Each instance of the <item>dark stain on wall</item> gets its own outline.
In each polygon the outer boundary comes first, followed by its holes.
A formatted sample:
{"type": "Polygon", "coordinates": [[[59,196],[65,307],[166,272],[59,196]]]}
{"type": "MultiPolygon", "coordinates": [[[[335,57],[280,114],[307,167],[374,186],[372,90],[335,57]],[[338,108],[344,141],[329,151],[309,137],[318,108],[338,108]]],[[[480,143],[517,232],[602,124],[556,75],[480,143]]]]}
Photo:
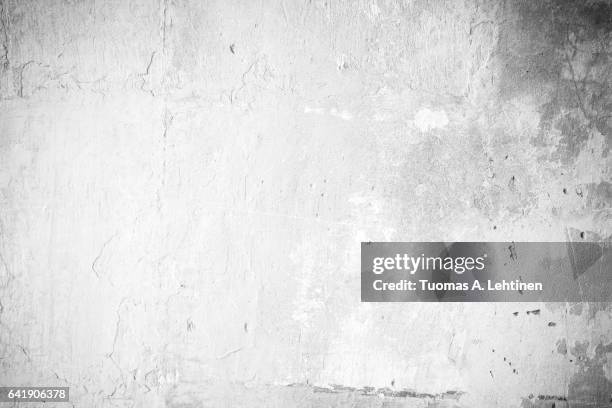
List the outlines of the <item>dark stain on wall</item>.
{"type": "Polygon", "coordinates": [[[560,354],[565,355],[563,356],[567,355],[568,350],[567,349],[567,344],[566,339],[562,339],[558,341],[557,342],[557,352],[560,354]]]}
{"type": "Polygon", "coordinates": [[[589,344],[585,342],[575,344],[571,351],[575,358],[575,362],[579,370],[573,377],[568,387],[568,400],[571,401],[571,406],[577,408],[599,406],[608,406],[612,401],[612,383],[606,378],[603,367],[607,359],[606,353],[612,352],[612,343],[606,345],[600,344],[595,348],[595,355],[590,359],[587,352],[589,344]]]}
{"type": "Polygon", "coordinates": [[[570,405],[566,398],[561,396],[542,395],[536,396],[531,395],[527,398],[523,399],[521,406],[523,408],[566,408],[570,407],[570,405]]]}
{"type": "Polygon", "coordinates": [[[604,136],[607,146],[603,154],[607,155],[612,135],[612,84],[610,76],[612,50],[608,42],[612,28],[612,6],[602,1],[564,1],[517,1],[510,4],[511,10],[505,10],[503,15],[516,16],[502,21],[498,53],[500,69],[500,99],[505,100],[527,95],[536,100],[541,114],[540,133],[532,137],[535,146],[545,146],[556,145],[556,155],[550,158],[569,165],[584,148],[586,142],[596,130],[604,136]]]}

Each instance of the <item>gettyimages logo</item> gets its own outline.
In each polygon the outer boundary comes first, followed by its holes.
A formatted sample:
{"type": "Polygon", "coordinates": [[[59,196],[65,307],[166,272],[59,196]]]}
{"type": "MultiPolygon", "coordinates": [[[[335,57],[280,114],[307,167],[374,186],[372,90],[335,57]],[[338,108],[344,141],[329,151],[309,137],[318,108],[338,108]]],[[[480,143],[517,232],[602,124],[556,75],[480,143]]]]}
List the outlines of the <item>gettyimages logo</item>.
{"type": "Polygon", "coordinates": [[[420,271],[428,271],[437,270],[452,271],[457,274],[462,274],[467,271],[481,271],[485,269],[485,262],[487,254],[477,257],[444,257],[439,256],[433,257],[422,254],[416,257],[405,254],[396,254],[395,257],[377,257],[373,259],[372,273],[377,274],[381,274],[386,271],[395,270],[399,271],[401,270],[406,271],[413,275],[420,271]]]}

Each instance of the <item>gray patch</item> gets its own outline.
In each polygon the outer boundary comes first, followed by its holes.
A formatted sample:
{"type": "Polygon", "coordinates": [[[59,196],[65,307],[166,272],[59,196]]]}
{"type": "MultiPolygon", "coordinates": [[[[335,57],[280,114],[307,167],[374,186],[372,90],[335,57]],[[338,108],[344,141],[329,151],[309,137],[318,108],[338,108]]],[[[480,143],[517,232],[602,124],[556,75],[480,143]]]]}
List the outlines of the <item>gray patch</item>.
{"type": "Polygon", "coordinates": [[[587,206],[592,209],[597,210],[605,209],[609,208],[612,204],[612,183],[603,181],[599,183],[590,183],[585,185],[584,189],[586,192],[586,196],[587,206]]]}
{"type": "Polygon", "coordinates": [[[584,304],[582,303],[574,303],[570,308],[569,312],[573,315],[580,316],[582,313],[584,304]]]}
{"type": "Polygon", "coordinates": [[[600,243],[575,242],[567,242],[568,252],[572,268],[574,280],[576,279],[588,270],[603,257],[605,251],[609,251],[609,248],[605,249],[600,243]]]}
{"type": "Polygon", "coordinates": [[[557,341],[557,351],[558,353],[563,355],[567,355],[567,344],[566,339],[562,339],[557,341]]]}
{"type": "Polygon", "coordinates": [[[603,367],[606,362],[606,353],[612,352],[612,343],[605,345],[599,344],[595,350],[595,356],[591,359],[588,358],[587,352],[588,342],[583,343],[577,343],[572,352],[576,358],[576,363],[580,370],[573,376],[568,387],[568,398],[573,408],[584,408],[596,406],[607,406],[610,404],[612,395],[612,383],[606,378],[603,367]]]}

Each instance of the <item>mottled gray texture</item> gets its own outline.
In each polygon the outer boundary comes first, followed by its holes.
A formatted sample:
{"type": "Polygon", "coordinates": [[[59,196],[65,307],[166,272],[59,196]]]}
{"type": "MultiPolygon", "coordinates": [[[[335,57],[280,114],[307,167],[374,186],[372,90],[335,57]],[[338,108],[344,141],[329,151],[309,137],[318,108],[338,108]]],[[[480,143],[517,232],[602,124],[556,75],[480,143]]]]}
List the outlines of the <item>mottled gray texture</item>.
{"type": "Polygon", "coordinates": [[[225,1],[1,0],[0,17],[0,383],[7,385],[70,385],[74,407],[391,407],[410,406],[512,407],[551,406],[602,406],[609,403],[612,374],[612,317],[607,304],[360,304],[359,299],[359,241],[469,241],[602,240],[612,235],[610,146],[612,131],[611,35],[610,4],[590,1],[341,1],[331,0],[225,1]]]}

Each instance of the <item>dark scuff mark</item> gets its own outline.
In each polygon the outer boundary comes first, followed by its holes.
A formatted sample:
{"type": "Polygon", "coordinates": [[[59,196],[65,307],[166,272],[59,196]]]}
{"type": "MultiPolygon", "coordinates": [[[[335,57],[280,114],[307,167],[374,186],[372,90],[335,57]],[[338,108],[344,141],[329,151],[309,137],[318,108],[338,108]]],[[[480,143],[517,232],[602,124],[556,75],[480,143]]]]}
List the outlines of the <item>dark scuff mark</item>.
{"type": "Polygon", "coordinates": [[[568,408],[571,406],[566,397],[562,396],[541,395],[534,397],[531,393],[528,398],[523,398],[521,408],[568,408]]]}
{"type": "MultiPolygon", "coordinates": [[[[450,390],[440,394],[422,393],[407,389],[397,390],[393,390],[387,387],[381,388],[366,386],[359,388],[335,384],[333,384],[328,387],[316,386],[311,387],[314,393],[329,393],[333,394],[346,393],[356,393],[363,396],[378,396],[382,395],[386,397],[395,398],[411,398],[433,400],[446,400],[450,399],[455,400],[459,399],[464,393],[456,390],[450,390]]],[[[295,387],[305,385],[297,383],[298,384],[289,385],[295,387]]]]}
{"type": "Polygon", "coordinates": [[[580,187],[576,187],[576,190],[575,191],[577,196],[581,198],[585,197],[584,196],[582,189],[580,187]]]}
{"type": "Polygon", "coordinates": [[[514,175],[510,178],[508,185],[508,189],[509,187],[510,191],[515,191],[516,189],[515,182],[516,184],[516,179],[514,175]]]}
{"type": "Polygon", "coordinates": [[[536,310],[527,311],[526,314],[528,315],[532,314],[530,315],[539,315],[540,313],[540,309],[534,309],[536,310]]]}
{"type": "Polygon", "coordinates": [[[555,327],[556,325],[556,323],[551,321],[551,322],[548,323],[548,327],[555,327]]]}
{"type": "Polygon", "coordinates": [[[538,398],[538,400],[551,401],[567,401],[567,398],[563,396],[557,396],[543,395],[539,395],[538,398]]]}
{"type": "Polygon", "coordinates": [[[514,243],[514,241],[512,244],[508,246],[509,253],[510,259],[515,261],[517,260],[517,256],[516,247],[514,243]]]}

